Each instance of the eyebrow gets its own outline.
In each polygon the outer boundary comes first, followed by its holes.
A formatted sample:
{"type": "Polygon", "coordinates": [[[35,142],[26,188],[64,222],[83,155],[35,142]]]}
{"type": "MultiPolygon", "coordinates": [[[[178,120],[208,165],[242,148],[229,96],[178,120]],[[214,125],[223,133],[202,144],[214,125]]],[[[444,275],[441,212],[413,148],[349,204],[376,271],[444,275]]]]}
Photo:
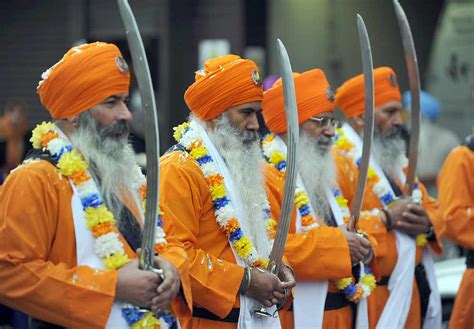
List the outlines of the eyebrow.
{"type": "Polygon", "coordinates": [[[262,111],[262,109],[257,109],[249,107],[248,108],[244,108],[240,109],[241,112],[248,111],[250,111],[258,113],[262,111]]]}

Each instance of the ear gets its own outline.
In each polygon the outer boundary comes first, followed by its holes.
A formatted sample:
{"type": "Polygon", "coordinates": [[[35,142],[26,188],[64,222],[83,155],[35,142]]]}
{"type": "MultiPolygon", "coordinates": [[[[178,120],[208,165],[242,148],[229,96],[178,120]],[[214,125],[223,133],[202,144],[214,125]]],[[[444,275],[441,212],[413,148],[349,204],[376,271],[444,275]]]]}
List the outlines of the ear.
{"type": "Polygon", "coordinates": [[[77,127],[79,122],[79,116],[77,115],[75,115],[66,119],[68,123],[72,124],[72,126],[77,127]]]}

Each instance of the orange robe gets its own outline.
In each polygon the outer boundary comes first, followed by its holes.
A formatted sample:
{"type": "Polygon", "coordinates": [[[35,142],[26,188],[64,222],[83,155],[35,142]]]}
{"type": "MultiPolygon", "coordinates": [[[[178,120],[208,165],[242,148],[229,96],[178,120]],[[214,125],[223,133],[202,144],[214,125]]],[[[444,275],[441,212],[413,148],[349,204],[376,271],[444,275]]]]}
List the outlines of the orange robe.
{"type": "MultiPolygon", "coordinates": [[[[469,249],[474,250],[474,152],[465,146],[460,146],[452,151],[446,160],[438,176],[438,189],[440,208],[440,213],[443,220],[443,234],[449,239],[469,249]]],[[[456,297],[453,311],[450,322],[450,328],[474,328],[474,268],[465,270],[459,291],[456,297]]]]}
{"type": "MultiPolygon", "coordinates": [[[[371,217],[368,219],[361,218],[359,222],[359,228],[363,231],[372,235],[377,239],[377,244],[376,261],[379,273],[383,277],[389,277],[393,270],[397,261],[397,251],[395,237],[393,231],[387,231],[384,223],[380,217],[371,217]]],[[[424,186],[420,182],[419,187],[423,195],[422,206],[428,214],[435,231],[437,238],[435,242],[430,242],[429,245],[437,253],[441,253],[441,247],[439,236],[440,222],[438,212],[438,204],[433,198],[429,196],[424,186]]],[[[370,327],[374,328],[381,315],[389,296],[388,285],[378,286],[369,298],[369,319],[370,327]]],[[[406,321],[405,328],[415,328],[419,329],[421,326],[421,318],[420,303],[418,287],[415,279],[412,298],[411,307],[406,321]]],[[[368,181],[366,187],[362,208],[364,210],[382,209],[383,207],[377,196],[373,190],[374,185],[372,181],[368,181]]],[[[343,195],[351,195],[354,193],[358,175],[358,168],[352,164],[353,171],[351,174],[351,184],[347,184],[347,181],[340,180],[339,185],[343,195]]],[[[342,158],[336,158],[339,172],[347,172],[347,162],[340,159],[342,158]]],[[[422,249],[417,246],[416,259],[416,266],[421,262],[422,249]]],[[[402,191],[403,190],[402,183],[396,182],[402,191]]],[[[349,161],[354,162],[347,156],[343,156],[349,161]]],[[[343,153],[337,152],[342,155],[343,153]]]]}
{"type": "MultiPolygon", "coordinates": [[[[107,322],[110,310],[114,300],[118,274],[117,270],[98,270],[85,266],[77,266],[75,234],[71,203],[72,189],[68,180],[60,176],[56,168],[45,160],[35,160],[19,167],[9,175],[0,192],[0,303],[25,312],[37,318],[66,327],[103,328],[107,322]]],[[[184,319],[189,316],[192,303],[191,298],[186,255],[181,245],[173,236],[173,227],[167,223],[165,214],[164,221],[168,244],[161,256],[172,262],[178,269],[186,302],[178,296],[173,303],[175,314],[184,319]]],[[[122,237],[126,252],[131,258],[136,256],[122,237]]],[[[137,208],[128,208],[137,215],[137,208]]]]}
{"type": "MultiPolygon", "coordinates": [[[[318,228],[302,233],[296,233],[296,208],[293,207],[292,219],[285,249],[285,255],[295,272],[297,280],[329,280],[328,292],[333,293],[340,292],[331,280],[352,276],[352,266],[349,248],[343,233],[339,228],[329,227],[322,222],[318,228]]],[[[285,174],[278,171],[274,166],[267,164],[265,168],[267,187],[273,218],[279,219],[281,204],[283,196],[285,174]]],[[[323,328],[352,328],[353,316],[351,306],[347,306],[336,310],[324,311],[323,328]]],[[[281,311],[280,316],[283,328],[294,328],[293,312],[287,311],[281,311]]],[[[342,180],[349,180],[349,175],[343,175],[342,180]]],[[[370,238],[372,244],[376,245],[375,239],[370,238]]]]}

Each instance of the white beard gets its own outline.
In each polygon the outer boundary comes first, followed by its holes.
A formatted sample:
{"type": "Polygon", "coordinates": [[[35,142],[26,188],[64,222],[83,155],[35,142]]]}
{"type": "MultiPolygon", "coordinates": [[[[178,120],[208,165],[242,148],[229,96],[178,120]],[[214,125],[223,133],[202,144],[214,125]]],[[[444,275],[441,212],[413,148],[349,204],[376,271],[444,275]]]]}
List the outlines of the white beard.
{"type": "Polygon", "coordinates": [[[336,170],[331,150],[325,152],[319,148],[317,143],[321,137],[317,138],[312,137],[303,130],[300,131],[299,147],[300,151],[298,154],[298,170],[307,191],[313,207],[317,213],[324,219],[326,223],[330,223],[328,218],[331,218],[331,212],[329,204],[327,200],[325,192],[329,189],[333,188],[337,183],[336,176],[336,170]]]}
{"type": "Polygon", "coordinates": [[[109,210],[113,213],[115,218],[119,221],[124,208],[123,201],[123,195],[124,191],[129,191],[137,206],[140,210],[140,203],[134,190],[136,188],[135,175],[131,174],[137,165],[135,160],[133,148],[128,141],[128,133],[124,133],[122,137],[108,137],[103,135],[104,127],[98,124],[91,116],[89,112],[85,112],[80,115],[79,125],[73,132],[70,137],[71,143],[80,151],[87,163],[89,163],[89,170],[95,181],[99,189],[101,196],[109,210]]]}
{"type": "MultiPolygon", "coordinates": [[[[226,113],[224,113],[214,121],[216,125],[214,129],[206,129],[209,137],[224,160],[231,175],[234,185],[238,192],[241,202],[243,208],[244,218],[239,218],[241,225],[248,228],[247,236],[254,244],[256,249],[262,257],[268,257],[270,249],[266,229],[265,221],[266,217],[263,211],[264,207],[267,203],[266,193],[264,187],[263,165],[264,161],[260,147],[260,137],[258,133],[247,131],[243,133],[230,122],[226,113]]],[[[201,123],[204,127],[206,123],[201,123]]]]}
{"type": "Polygon", "coordinates": [[[396,175],[399,170],[403,168],[406,161],[406,155],[405,157],[406,147],[405,142],[399,134],[395,132],[384,136],[377,127],[374,132],[373,147],[374,156],[385,173],[392,177],[396,175]]]}

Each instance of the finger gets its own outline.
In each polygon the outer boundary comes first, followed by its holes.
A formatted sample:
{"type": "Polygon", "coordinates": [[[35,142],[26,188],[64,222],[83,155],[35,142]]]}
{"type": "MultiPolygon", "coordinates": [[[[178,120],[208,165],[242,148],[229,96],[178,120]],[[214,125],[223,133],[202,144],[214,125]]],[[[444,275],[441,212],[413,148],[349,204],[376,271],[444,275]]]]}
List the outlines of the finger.
{"type": "Polygon", "coordinates": [[[412,223],[404,221],[401,221],[397,223],[396,228],[407,233],[412,234],[416,234],[423,231],[424,227],[423,225],[417,224],[412,223]]]}
{"type": "Polygon", "coordinates": [[[277,291],[274,291],[273,293],[273,297],[277,298],[278,299],[283,299],[285,295],[284,293],[281,293],[277,291]]]}
{"type": "Polygon", "coordinates": [[[289,289],[293,288],[296,284],[296,281],[293,279],[288,280],[290,281],[284,282],[283,281],[282,285],[284,289],[289,289]]]}
{"type": "Polygon", "coordinates": [[[273,301],[268,300],[264,300],[262,304],[266,307],[270,307],[274,305],[272,302],[273,301]]]}
{"type": "Polygon", "coordinates": [[[172,285],[173,287],[174,280],[176,280],[176,278],[170,275],[166,275],[162,283],[158,286],[157,291],[158,294],[162,294],[165,291],[171,289],[172,285]]]}
{"type": "Polygon", "coordinates": [[[164,308],[168,307],[172,300],[172,292],[170,291],[166,291],[166,292],[160,295],[159,295],[152,300],[152,305],[153,305],[157,308],[164,308]]]}
{"type": "Polygon", "coordinates": [[[272,306],[281,303],[282,299],[272,298],[274,299],[271,299],[272,306]]]}
{"type": "Polygon", "coordinates": [[[367,238],[363,237],[360,238],[362,239],[359,239],[361,245],[365,248],[370,248],[371,244],[369,240],[367,238]]]}
{"type": "Polygon", "coordinates": [[[404,220],[414,224],[421,223],[423,222],[423,218],[413,213],[409,212],[404,212],[403,214],[403,218],[404,220]]]}

